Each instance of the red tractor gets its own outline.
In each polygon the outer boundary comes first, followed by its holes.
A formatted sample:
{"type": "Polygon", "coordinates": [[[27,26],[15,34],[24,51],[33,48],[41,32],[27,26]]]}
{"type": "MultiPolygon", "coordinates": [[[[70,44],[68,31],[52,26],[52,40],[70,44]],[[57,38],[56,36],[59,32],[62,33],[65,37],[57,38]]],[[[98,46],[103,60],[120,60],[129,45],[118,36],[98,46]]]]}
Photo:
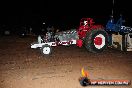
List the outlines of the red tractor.
{"type": "Polygon", "coordinates": [[[108,36],[106,31],[105,31],[103,26],[101,25],[94,25],[95,21],[94,23],[92,18],[82,18],[80,21],[80,25],[77,31],[78,33],[79,39],[77,43],[77,45],[81,47],[83,45],[85,46],[88,51],[96,53],[94,52],[101,52],[107,47],[108,41],[108,36]]]}
{"type": "Polygon", "coordinates": [[[54,34],[56,35],[51,35],[53,34],[49,32],[45,33],[47,34],[46,36],[48,37],[41,38],[41,36],[38,36],[38,42],[34,43],[31,44],[31,48],[40,48],[43,54],[46,55],[50,54],[52,49],[51,46],[57,46],[62,45],[67,46],[75,44],[80,47],[85,46],[88,51],[96,53],[101,52],[107,47],[108,41],[108,36],[105,30],[104,31],[104,27],[100,25],[95,25],[92,18],[82,18],[80,21],[80,25],[78,29],[64,31],[56,33],[54,34]]]}

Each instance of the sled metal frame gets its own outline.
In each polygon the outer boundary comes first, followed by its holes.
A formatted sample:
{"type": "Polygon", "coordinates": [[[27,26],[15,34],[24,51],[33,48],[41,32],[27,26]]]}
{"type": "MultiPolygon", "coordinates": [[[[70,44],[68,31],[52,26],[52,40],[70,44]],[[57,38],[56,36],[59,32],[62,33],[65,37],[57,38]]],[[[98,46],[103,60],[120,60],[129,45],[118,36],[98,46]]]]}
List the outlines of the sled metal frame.
{"type": "Polygon", "coordinates": [[[76,40],[71,40],[69,41],[62,41],[56,42],[52,42],[38,43],[39,42],[33,43],[31,44],[31,48],[40,48],[44,45],[54,46],[52,47],[56,46],[60,46],[61,45],[65,46],[74,45],[76,44],[76,40]]]}

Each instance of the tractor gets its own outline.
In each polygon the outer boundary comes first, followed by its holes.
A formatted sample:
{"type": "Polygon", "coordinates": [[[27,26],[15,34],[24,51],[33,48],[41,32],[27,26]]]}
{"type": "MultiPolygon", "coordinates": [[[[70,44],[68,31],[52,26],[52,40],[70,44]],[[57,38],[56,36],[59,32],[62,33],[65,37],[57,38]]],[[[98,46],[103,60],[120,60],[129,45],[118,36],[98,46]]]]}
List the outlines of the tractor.
{"type": "Polygon", "coordinates": [[[101,25],[97,25],[93,24],[95,23],[92,18],[82,18],[80,21],[80,25],[77,31],[78,32],[79,40],[77,41],[82,41],[82,43],[80,44],[76,44],[80,46],[84,45],[88,51],[95,53],[97,53],[101,52],[107,47],[108,43],[108,35],[106,31],[104,30],[105,28],[101,25]]]}
{"type": "Polygon", "coordinates": [[[42,54],[47,55],[51,54],[52,48],[52,46],[57,46],[62,45],[66,46],[73,45],[73,44],[79,46],[77,47],[81,47],[85,46],[87,50],[93,53],[99,53],[103,51],[107,47],[108,43],[108,35],[106,31],[104,30],[105,28],[101,25],[97,25],[93,24],[95,23],[92,18],[82,18],[80,21],[80,26],[76,29],[64,31],[55,33],[49,32],[48,31],[44,37],[40,36],[38,36],[38,41],[34,43],[31,44],[31,48],[40,48],[40,49],[42,52],[42,54]]]}
{"type": "Polygon", "coordinates": [[[116,22],[113,16],[111,16],[106,25],[106,29],[105,29],[108,34],[109,38],[108,36],[109,43],[108,46],[112,46],[110,47],[112,48],[123,51],[132,51],[132,28],[127,26],[124,26],[125,21],[122,16],[121,14],[120,17],[116,22]]]}

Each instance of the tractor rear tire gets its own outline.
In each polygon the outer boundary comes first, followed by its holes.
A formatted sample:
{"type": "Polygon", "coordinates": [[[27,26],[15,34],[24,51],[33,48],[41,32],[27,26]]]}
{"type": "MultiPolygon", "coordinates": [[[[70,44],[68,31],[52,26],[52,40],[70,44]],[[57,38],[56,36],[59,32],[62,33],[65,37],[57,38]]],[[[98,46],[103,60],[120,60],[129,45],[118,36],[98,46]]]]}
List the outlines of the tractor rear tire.
{"type": "Polygon", "coordinates": [[[41,49],[41,53],[44,55],[48,55],[51,54],[52,50],[52,47],[46,44],[47,45],[43,45],[41,49]]]}
{"type": "Polygon", "coordinates": [[[106,50],[106,48],[108,44],[108,36],[106,31],[104,30],[96,30],[94,29],[92,30],[86,34],[85,42],[85,46],[87,50],[93,53],[99,53],[103,51],[105,48],[106,50]]]}

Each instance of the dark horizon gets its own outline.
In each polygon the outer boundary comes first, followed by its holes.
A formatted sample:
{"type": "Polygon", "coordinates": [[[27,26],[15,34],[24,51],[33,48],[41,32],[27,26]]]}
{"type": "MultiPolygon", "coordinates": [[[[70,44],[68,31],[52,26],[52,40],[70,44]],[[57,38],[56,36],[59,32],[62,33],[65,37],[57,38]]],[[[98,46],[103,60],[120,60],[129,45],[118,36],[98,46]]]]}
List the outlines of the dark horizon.
{"type": "Polygon", "coordinates": [[[15,5],[7,4],[6,6],[2,5],[1,11],[0,22],[1,25],[5,24],[8,25],[40,25],[44,22],[48,22],[51,25],[56,25],[60,26],[65,25],[71,25],[75,26],[79,25],[79,22],[81,18],[86,17],[90,17],[94,19],[95,23],[100,23],[98,24],[106,25],[106,23],[111,15],[112,9],[113,8],[114,12],[114,16],[116,19],[119,18],[119,15],[122,14],[128,24],[128,25],[132,26],[130,9],[129,6],[130,2],[126,1],[128,2],[117,0],[119,1],[115,0],[114,7],[113,7],[112,0],[98,1],[96,0],[91,0],[87,2],[85,1],[77,1],[73,3],[69,1],[57,1],[59,2],[53,1],[48,1],[44,3],[38,4],[39,3],[16,4],[15,5]]]}

